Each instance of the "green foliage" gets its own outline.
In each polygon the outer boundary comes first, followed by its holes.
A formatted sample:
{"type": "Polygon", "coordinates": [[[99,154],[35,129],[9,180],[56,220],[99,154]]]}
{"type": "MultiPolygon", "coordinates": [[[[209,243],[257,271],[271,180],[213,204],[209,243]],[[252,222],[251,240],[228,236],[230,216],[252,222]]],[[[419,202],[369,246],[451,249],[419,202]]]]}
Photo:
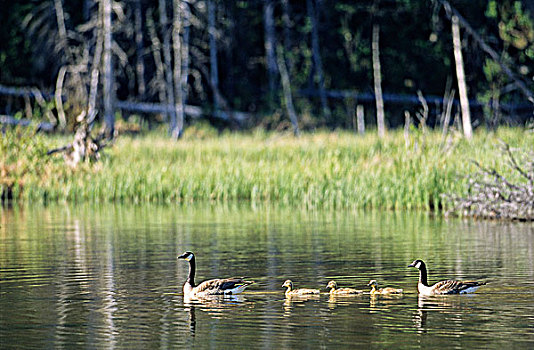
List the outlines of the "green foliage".
{"type": "Polygon", "coordinates": [[[497,2],[494,0],[490,0],[488,3],[488,5],[485,13],[486,17],[494,19],[496,19],[498,15],[497,6],[497,2]]]}
{"type": "Polygon", "coordinates": [[[518,50],[517,57],[520,63],[524,63],[529,59],[534,59],[534,22],[531,14],[524,10],[521,1],[512,0],[498,1],[492,0],[488,2],[487,8],[485,13],[487,17],[498,21],[498,26],[499,36],[506,44],[511,46],[518,50]]]}
{"type": "Polygon", "coordinates": [[[499,32],[502,40],[509,43],[518,49],[523,50],[534,43],[534,30],[532,21],[526,13],[522,9],[521,1],[515,1],[509,4],[505,2],[502,4],[501,9],[502,18],[499,24],[499,32]]]}
{"type": "Polygon", "coordinates": [[[46,155],[47,150],[46,145],[42,136],[33,134],[33,130],[29,128],[21,129],[18,128],[13,130],[9,129],[3,132],[0,137],[0,197],[5,199],[10,198],[16,199],[20,197],[24,188],[28,183],[40,178],[47,173],[47,167],[48,159],[46,155]]]}
{"type": "Polygon", "coordinates": [[[225,133],[217,137],[203,126],[190,134],[186,133],[180,142],[171,141],[163,134],[151,134],[141,137],[121,137],[100,163],[83,164],[75,170],[64,167],[60,156],[44,162],[39,156],[40,170],[27,172],[22,198],[27,201],[120,202],[188,203],[197,201],[271,203],[291,205],[308,208],[376,208],[437,210],[447,205],[440,196],[444,193],[464,194],[466,181],[458,177],[474,170],[467,160],[476,159],[482,163],[499,167],[498,150],[494,146],[499,138],[526,149],[534,149],[534,137],[521,130],[499,130],[496,134],[479,131],[471,144],[460,138],[443,145],[440,133],[412,133],[408,144],[401,133],[391,133],[382,141],[373,132],[361,137],[346,132],[306,134],[297,139],[290,136],[259,131],[251,135],[225,133]],[[197,138],[200,132],[205,136],[201,139],[197,138]]]}
{"type": "Polygon", "coordinates": [[[487,80],[490,82],[497,80],[500,76],[502,72],[501,68],[498,63],[490,59],[486,59],[485,64],[484,62],[483,70],[487,80]]]}

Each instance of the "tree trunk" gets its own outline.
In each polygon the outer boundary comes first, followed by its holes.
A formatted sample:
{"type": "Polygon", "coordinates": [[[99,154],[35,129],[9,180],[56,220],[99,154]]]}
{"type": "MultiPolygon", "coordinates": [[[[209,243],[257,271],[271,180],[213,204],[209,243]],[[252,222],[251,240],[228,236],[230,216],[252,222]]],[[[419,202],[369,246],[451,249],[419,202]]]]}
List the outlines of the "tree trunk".
{"type": "Polygon", "coordinates": [[[91,75],[89,93],[87,113],[87,120],[90,125],[96,116],[96,104],[98,88],[100,65],[102,59],[103,43],[103,33],[102,28],[100,24],[102,19],[100,18],[97,25],[95,29],[96,42],[95,46],[91,70],[91,75]]]}
{"type": "Polygon", "coordinates": [[[318,12],[315,5],[315,0],[307,0],[307,8],[308,16],[311,22],[311,31],[312,53],[313,61],[317,80],[323,114],[327,119],[330,119],[331,115],[326,96],[324,85],[324,77],[322,67],[322,62],[320,54],[319,40],[318,27],[318,12]]]}
{"type": "Polygon", "coordinates": [[[385,136],[385,124],[384,105],[381,86],[381,69],[379,55],[379,27],[376,23],[374,26],[373,24],[372,39],[372,57],[373,67],[374,87],[376,106],[378,135],[381,138],[385,136]]]}
{"type": "MultiPolygon", "coordinates": [[[[166,6],[166,0],[159,0],[160,25],[163,33],[163,54],[164,70],[166,93],[167,103],[175,107],[175,98],[173,84],[173,74],[171,58],[171,46],[170,42],[171,38],[171,31],[169,27],[166,6]]],[[[177,124],[177,120],[176,109],[170,111],[170,117],[169,134],[172,135],[173,131],[176,130],[177,124]]]]}
{"type": "Polygon", "coordinates": [[[111,7],[112,0],[102,0],[103,18],[103,35],[104,39],[103,46],[103,68],[104,72],[103,83],[104,109],[104,119],[106,127],[106,133],[109,138],[112,138],[114,133],[114,123],[113,104],[114,100],[113,95],[114,95],[113,84],[112,39],[112,34],[111,19],[112,11],[111,7]]]}
{"type": "Polygon", "coordinates": [[[454,101],[455,91],[453,88],[450,92],[451,93],[446,93],[446,97],[444,99],[443,103],[445,107],[445,111],[443,113],[444,115],[442,128],[443,126],[442,133],[442,142],[444,141],[447,134],[449,125],[450,123],[452,107],[454,101]]]}
{"type": "Polygon", "coordinates": [[[405,146],[407,149],[410,145],[410,139],[409,135],[411,122],[411,117],[409,111],[405,111],[404,113],[405,117],[405,121],[403,133],[405,141],[405,146]]]}
{"type": "Polygon", "coordinates": [[[63,129],[66,127],[66,118],[64,110],[62,98],[63,92],[63,85],[66,73],[67,73],[67,66],[62,66],[58,72],[58,76],[56,82],[55,99],[56,107],[60,128],[63,129]]]}
{"type": "Polygon", "coordinates": [[[364,106],[362,105],[357,105],[356,111],[357,121],[357,129],[359,134],[363,135],[365,132],[364,112],[364,106]]]}
{"type": "MultiPolygon", "coordinates": [[[[152,16],[148,15],[147,18],[147,27],[150,38],[152,44],[151,49],[153,56],[155,67],[155,72],[156,86],[160,103],[167,103],[166,92],[165,69],[161,55],[161,43],[158,38],[156,31],[154,22],[152,16]]],[[[161,114],[166,122],[169,119],[166,111],[161,114]]]]}
{"type": "Polygon", "coordinates": [[[457,16],[452,16],[451,20],[452,24],[452,29],[454,52],[455,62],[457,77],[462,117],[462,121],[464,136],[468,139],[472,139],[472,129],[468,98],[467,95],[467,90],[464,71],[463,56],[462,58],[461,46],[460,31],[457,16]]]}
{"type": "Polygon", "coordinates": [[[276,40],[274,18],[274,0],[263,0],[264,4],[263,11],[264,9],[264,30],[265,34],[264,42],[266,57],[269,88],[268,98],[269,104],[273,104],[276,92],[277,62],[275,49],[276,47],[276,40]]]}
{"type": "Polygon", "coordinates": [[[191,16],[190,6],[192,5],[188,1],[183,8],[183,13],[182,24],[183,28],[182,45],[182,85],[181,83],[183,97],[182,102],[184,114],[185,116],[185,104],[187,103],[188,93],[188,80],[189,72],[190,54],[189,50],[190,40],[191,16]]]}
{"type": "MultiPolygon", "coordinates": [[[[290,52],[291,44],[291,35],[292,23],[290,17],[290,9],[289,0],[282,0],[282,10],[283,12],[282,19],[284,27],[283,29],[284,37],[284,52],[290,52]]],[[[293,64],[291,59],[286,55],[285,60],[288,72],[291,72],[293,68],[293,64]]]]}
{"type": "MultiPolygon", "coordinates": [[[[65,58],[65,51],[67,44],[67,35],[62,0],[54,0],[54,4],[58,29],[58,34],[59,40],[56,46],[56,50],[62,53],[61,57],[65,58]]],[[[65,75],[67,68],[64,66],[62,66],[59,71],[57,80],[56,81],[56,104],[58,113],[59,127],[63,130],[66,126],[66,119],[61,98],[57,96],[59,90],[61,94],[61,92],[65,75]]],[[[62,61],[64,62],[64,58],[62,61]]]]}
{"type": "Polygon", "coordinates": [[[67,35],[65,23],[65,18],[63,8],[62,0],[54,0],[54,4],[56,15],[56,19],[58,28],[59,44],[56,48],[58,51],[62,51],[66,48],[67,40],[67,35]]]}
{"type": "Polygon", "coordinates": [[[181,0],[173,0],[173,15],[172,36],[174,59],[174,67],[173,72],[175,100],[175,111],[176,119],[174,123],[171,123],[170,133],[172,138],[177,139],[181,137],[183,130],[183,121],[184,117],[183,106],[182,70],[182,44],[180,36],[182,29],[182,17],[181,0]]]}
{"type": "Polygon", "coordinates": [[[217,46],[216,33],[216,7],[213,0],[208,0],[208,29],[209,37],[210,59],[210,85],[213,92],[213,104],[214,114],[217,114],[220,107],[219,94],[216,92],[219,90],[218,85],[219,85],[218,76],[217,46]]]}
{"type": "Polygon", "coordinates": [[[224,60],[229,63],[220,67],[226,78],[220,84],[226,96],[235,96],[236,80],[234,66],[237,57],[236,48],[238,42],[240,42],[240,33],[239,31],[241,18],[238,14],[237,5],[235,1],[226,1],[223,6],[218,7],[218,10],[222,12],[226,22],[224,28],[221,32],[221,37],[229,37],[233,38],[231,45],[225,45],[219,49],[224,50],[224,60]]]}
{"type": "Polygon", "coordinates": [[[278,66],[280,73],[281,79],[284,95],[284,99],[287,112],[293,127],[294,135],[297,136],[300,134],[297,117],[294,107],[292,99],[290,80],[286,65],[282,47],[281,45],[277,45],[277,60],[278,66]]]}
{"type": "Polygon", "coordinates": [[[135,0],[134,6],[134,28],[135,32],[136,54],[136,64],[137,86],[137,92],[140,99],[143,100],[146,92],[146,84],[144,74],[145,68],[144,63],[143,52],[144,48],[143,43],[143,29],[142,27],[143,19],[141,3],[141,0],[135,0]]]}

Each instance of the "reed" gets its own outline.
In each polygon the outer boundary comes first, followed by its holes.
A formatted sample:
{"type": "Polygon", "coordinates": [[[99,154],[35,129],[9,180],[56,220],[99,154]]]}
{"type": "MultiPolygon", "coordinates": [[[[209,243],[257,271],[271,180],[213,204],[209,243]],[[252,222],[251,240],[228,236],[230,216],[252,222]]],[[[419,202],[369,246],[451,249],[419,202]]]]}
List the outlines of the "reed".
{"type": "MultiPolygon", "coordinates": [[[[188,134],[177,143],[163,135],[153,133],[140,137],[120,137],[113,148],[107,150],[102,160],[92,164],[83,164],[76,169],[67,168],[59,157],[41,159],[43,146],[53,147],[59,140],[40,137],[31,141],[40,145],[36,154],[23,158],[22,163],[30,162],[14,199],[26,202],[66,201],[71,202],[186,203],[198,201],[226,202],[231,201],[243,201],[291,205],[309,208],[366,208],[438,210],[448,205],[440,195],[444,193],[464,194],[466,180],[461,177],[474,170],[468,159],[476,159],[482,163],[501,168],[496,140],[501,139],[515,146],[534,150],[534,136],[523,129],[501,129],[495,133],[478,130],[471,142],[455,136],[443,144],[440,133],[413,134],[407,141],[401,132],[391,132],[382,140],[373,132],[361,137],[348,132],[319,132],[295,138],[291,135],[268,133],[208,135],[198,138],[198,133],[188,134]]],[[[0,166],[9,167],[13,159],[7,161],[2,156],[0,166]]]]}

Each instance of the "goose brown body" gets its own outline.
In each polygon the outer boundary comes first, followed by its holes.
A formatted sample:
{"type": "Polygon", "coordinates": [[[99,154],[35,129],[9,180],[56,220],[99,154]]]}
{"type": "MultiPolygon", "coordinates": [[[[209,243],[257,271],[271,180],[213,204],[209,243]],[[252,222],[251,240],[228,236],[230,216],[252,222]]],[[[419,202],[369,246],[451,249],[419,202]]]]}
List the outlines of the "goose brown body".
{"type": "Polygon", "coordinates": [[[419,269],[418,293],[423,296],[440,295],[473,293],[481,286],[485,285],[487,282],[473,281],[447,280],[440,281],[429,287],[427,279],[428,278],[426,264],[421,260],[415,260],[407,267],[414,267],[419,269]]]}
{"type": "Polygon", "coordinates": [[[244,291],[250,284],[255,283],[252,281],[247,281],[242,277],[236,277],[221,279],[213,279],[205,281],[196,286],[194,280],[196,268],[196,262],[195,255],[191,252],[186,252],[177,258],[179,259],[183,259],[189,262],[189,275],[183,287],[184,296],[191,298],[208,296],[213,295],[231,295],[238,294],[244,291]]]}

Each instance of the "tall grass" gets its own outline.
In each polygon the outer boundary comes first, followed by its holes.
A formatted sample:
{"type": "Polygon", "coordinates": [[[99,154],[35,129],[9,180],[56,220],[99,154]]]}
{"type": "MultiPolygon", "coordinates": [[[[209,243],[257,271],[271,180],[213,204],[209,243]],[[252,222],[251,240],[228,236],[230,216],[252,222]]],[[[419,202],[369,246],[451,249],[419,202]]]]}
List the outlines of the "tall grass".
{"type": "Polygon", "coordinates": [[[503,167],[496,144],[499,138],[524,149],[534,149],[534,136],[521,129],[502,129],[495,133],[478,131],[470,143],[459,137],[443,145],[440,133],[414,134],[407,143],[401,132],[391,132],[382,141],[373,132],[362,137],[346,132],[306,134],[299,138],[272,133],[230,134],[200,138],[190,134],[176,143],[163,135],[151,134],[140,137],[120,137],[114,147],[107,151],[101,162],[83,165],[74,170],[65,167],[59,159],[49,160],[42,168],[25,178],[23,190],[18,196],[19,200],[30,202],[38,201],[101,202],[111,201],[137,203],[148,202],[167,203],[205,201],[220,202],[242,200],[256,203],[265,202],[315,208],[437,209],[447,205],[441,197],[442,193],[462,194],[465,190],[465,180],[460,177],[474,170],[469,159],[476,159],[489,166],[503,167]]]}

